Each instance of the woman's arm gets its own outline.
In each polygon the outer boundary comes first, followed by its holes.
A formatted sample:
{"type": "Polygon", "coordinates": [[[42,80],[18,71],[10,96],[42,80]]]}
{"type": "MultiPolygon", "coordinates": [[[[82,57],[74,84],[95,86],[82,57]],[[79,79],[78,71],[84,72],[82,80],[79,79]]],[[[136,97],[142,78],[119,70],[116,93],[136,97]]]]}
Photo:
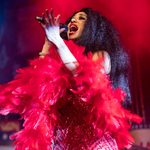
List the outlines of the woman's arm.
{"type": "Polygon", "coordinates": [[[49,50],[53,45],[53,43],[52,43],[46,38],[45,37],[45,42],[43,46],[41,51],[39,53],[40,58],[44,58],[44,56],[49,54],[50,53],[49,50]]]}
{"type": "Polygon", "coordinates": [[[57,47],[57,52],[59,55],[61,59],[65,65],[69,70],[73,72],[75,71],[77,66],[78,66],[78,63],[76,59],[70,51],[66,45],[63,40],[60,36],[59,28],[60,16],[59,14],[56,18],[54,18],[53,13],[53,12],[51,9],[50,12],[46,11],[43,16],[44,22],[45,23],[41,23],[41,24],[45,31],[47,39],[57,47]]]}

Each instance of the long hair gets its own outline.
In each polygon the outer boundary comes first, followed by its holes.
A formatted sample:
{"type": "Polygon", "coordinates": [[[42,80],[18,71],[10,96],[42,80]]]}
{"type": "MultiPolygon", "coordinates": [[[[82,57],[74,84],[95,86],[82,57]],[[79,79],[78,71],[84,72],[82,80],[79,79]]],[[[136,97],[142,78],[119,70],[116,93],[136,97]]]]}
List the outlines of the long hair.
{"type": "Polygon", "coordinates": [[[114,87],[119,87],[125,91],[126,93],[126,98],[125,105],[129,104],[131,103],[131,99],[129,87],[128,73],[129,65],[128,56],[126,52],[120,43],[120,41],[118,37],[118,34],[110,22],[103,16],[98,12],[93,10],[90,8],[84,8],[79,11],[73,14],[66,22],[66,24],[68,24],[73,16],[77,13],[80,12],[85,12],[87,15],[87,20],[82,34],[80,38],[75,40],[74,42],[79,45],[85,46],[85,49],[84,54],[88,54],[88,52],[92,52],[93,53],[97,51],[107,51],[110,56],[111,60],[111,66],[110,79],[114,87]]]}

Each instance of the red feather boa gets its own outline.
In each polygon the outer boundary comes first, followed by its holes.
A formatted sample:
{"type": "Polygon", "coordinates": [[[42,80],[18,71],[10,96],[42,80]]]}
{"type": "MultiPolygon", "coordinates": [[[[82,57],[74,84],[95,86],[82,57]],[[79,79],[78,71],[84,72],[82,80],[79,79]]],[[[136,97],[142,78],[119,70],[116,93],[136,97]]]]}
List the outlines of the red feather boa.
{"type": "Polygon", "coordinates": [[[52,54],[42,59],[38,58],[31,61],[29,66],[23,69],[19,69],[15,79],[7,84],[1,86],[0,97],[0,113],[5,115],[9,113],[19,113],[25,121],[23,125],[25,127],[10,138],[15,139],[16,150],[22,150],[26,149],[33,150],[43,150],[41,149],[50,150],[51,148],[52,142],[55,137],[54,130],[55,126],[65,130],[67,128],[67,132],[63,134],[63,138],[62,143],[71,149],[75,147],[79,148],[83,147],[87,148],[90,143],[94,138],[102,136],[104,132],[109,132],[112,137],[116,139],[119,149],[121,149],[134,141],[128,131],[130,127],[129,121],[134,121],[139,122],[142,120],[137,116],[132,114],[121,106],[122,101],[124,100],[125,94],[121,89],[114,89],[112,86],[108,76],[103,73],[101,64],[101,60],[93,62],[91,56],[86,57],[82,55],[83,48],[77,47],[71,45],[71,48],[80,65],[77,69],[75,77],[69,70],[68,72],[63,63],[52,54]]]}

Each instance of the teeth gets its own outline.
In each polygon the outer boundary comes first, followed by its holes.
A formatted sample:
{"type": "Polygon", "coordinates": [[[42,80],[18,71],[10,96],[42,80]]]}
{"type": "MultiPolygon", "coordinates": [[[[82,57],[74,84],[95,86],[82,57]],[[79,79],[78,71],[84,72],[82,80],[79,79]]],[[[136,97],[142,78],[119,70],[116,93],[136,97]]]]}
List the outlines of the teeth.
{"type": "Polygon", "coordinates": [[[72,24],[71,27],[76,27],[76,25],[72,24]]]}
{"type": "Polygon", "coordinates": [[[72,27],[71,26],[70,31],[76,31],[77,30],[76,27],[72,27]]]}
{"type": "Polygon", "coordinates": [[[77,26],[72,24],[70,27],[70,31],[77,31],[78,29],[78,27],[77,26]]]}

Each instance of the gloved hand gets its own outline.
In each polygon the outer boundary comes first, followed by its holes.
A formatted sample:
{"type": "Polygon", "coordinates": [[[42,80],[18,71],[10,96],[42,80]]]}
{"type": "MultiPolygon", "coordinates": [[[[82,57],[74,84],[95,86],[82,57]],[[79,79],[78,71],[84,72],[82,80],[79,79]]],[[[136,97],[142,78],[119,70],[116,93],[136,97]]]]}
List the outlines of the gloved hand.
{"type": "MultiPolygon", "coordinates": [[[[60,15],[57,15],[57,17],[54,17],[52,8],[50,11],[46,10],[44,14],[43,12],[43,20],[41,24],[44,30],[48,40],[54,44],[57,48],[57,51],[61,59],[65,65],[70,71],[74,72],[74,71],[78,65],[78,63],[76,59],[70,51],[66,45],[63,40],[60,36],[60,32],[63,32],[59,30],[61,29],[59,27],[60,19],[60,15]]],[[[62,28],[61,30],[65,30],[65,27],[64,29],[62,28]]]]}

